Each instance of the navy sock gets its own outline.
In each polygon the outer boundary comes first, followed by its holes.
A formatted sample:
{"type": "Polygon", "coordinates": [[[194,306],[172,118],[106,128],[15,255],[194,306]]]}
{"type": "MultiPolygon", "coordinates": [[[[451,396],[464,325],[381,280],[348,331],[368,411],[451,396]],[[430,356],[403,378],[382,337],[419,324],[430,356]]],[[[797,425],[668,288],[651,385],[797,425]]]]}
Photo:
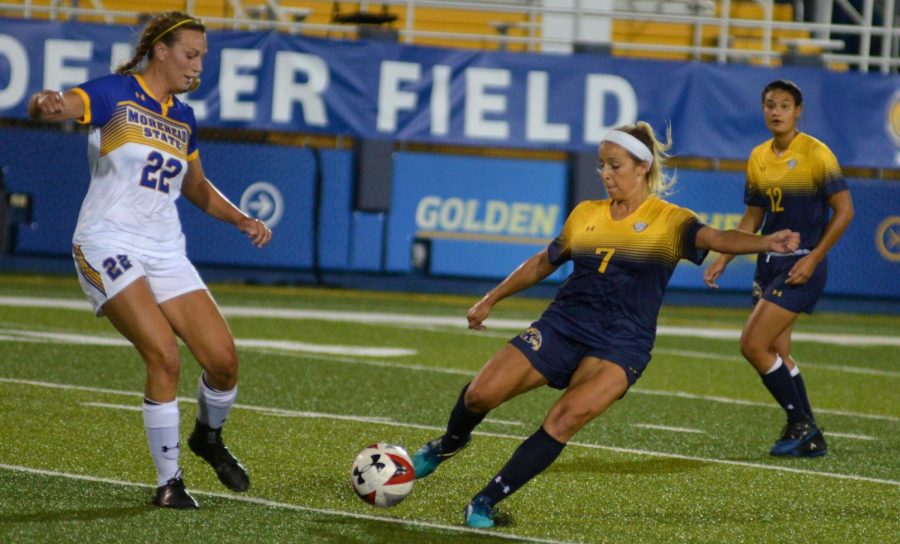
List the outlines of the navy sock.
{"type": "Polygon", "coordinates": [[[490,483],[475,496],[485,496],[492,506],[516,491],[552,464],[560,454],[566,445],[551,437],[542,427],[522,443],[499,473],[492,479],[490,483]]]}
{"type": "MultiPolygon", "coordinates": [[[[786,365],[782,363],[775,370],[763,375],[762,378],[763,383],[775,399],[787,413],[788,424],[791,424],[810,419],[806,411],[804,410],[803,403],[794,382],[786,365]]],[[[780,358],[776,361],[780,362],[780,358]]]]}
{"type": "Polygon", "coordinates": [[[453,452],[460,448],[466,441],[474,428],[486,417],[487,413],[481,414],[468,411],[465,407],[464,398],[469,385],[468,383],[462,390],[453,409],[452,409],[445,434],[442,438],[441,447],[444,452],[453,452]]]}
{"type": "Polygon", "coordinates": [[[804,381],[801,375],[798,373],[791,377],[802,403],[803,408],[812,420],[814,417],[808,398],[804,381]]]}

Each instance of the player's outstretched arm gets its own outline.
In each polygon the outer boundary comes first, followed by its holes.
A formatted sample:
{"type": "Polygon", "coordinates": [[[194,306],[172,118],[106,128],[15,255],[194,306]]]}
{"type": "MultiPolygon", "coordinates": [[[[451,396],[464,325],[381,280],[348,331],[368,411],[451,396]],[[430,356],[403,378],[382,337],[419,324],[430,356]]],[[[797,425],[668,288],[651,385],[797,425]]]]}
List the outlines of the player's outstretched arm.
{"type": "Polygon", "coordinates": [[[698,231],[695,244],[699,249],[710,249],[721,253],[738,254],[745,254],[767,252],[775,252],[785,254],[792,253],[798,249],[800,241],[799,233],[785,229],[763,237],[733,229],[729,230],[722,230],[707,226],[704,226],[698,231]]]}
{"type": "Polygon", "coordinates": [[[33,94],[29,101],[27,110],[30,118],[36,121],[56,122],[77,119],[84,116],[84,100],[75,92],[70,90],[64,92],[60,91],[42,90],[33,94]]]}
{"type": "Polygon", "coordinates": [[[499,284],[486,294],[468,310],[467,317],[470,329],[481,330],[485,329],[483,322],[488,316],[493,306],[503,299],[538,283],[554,272],[559,267],[550,263],[548,252],[546,248],[534,255],[524,262],[511,273],[499,284]]]}
{"type": "Polygon", "coordinates": [[[182,194],[193,204],[206,213],[215,218],[235,226],[249,238],[252,244],[261,247],[265,245],[271,240],[272,232],[262,221],[249,217],[232,203],[205,177],[199,157],[189,162],[188,170],[182,185],[182,194]]]}
{"type": "MultiPolygon", "coordinates": [[[[765,208],[754,206],[747,206],[744,213],[735,229],[745,232],[754,233],[758,231],[764,218],[765,208]]],[[[718,256],[716,260],[705,269],[704,274],[704,281],[709,287],[714,289],[718,288],[716,281],[724,272],[728,264],[736,255],[724,253],[718,256]]]]}

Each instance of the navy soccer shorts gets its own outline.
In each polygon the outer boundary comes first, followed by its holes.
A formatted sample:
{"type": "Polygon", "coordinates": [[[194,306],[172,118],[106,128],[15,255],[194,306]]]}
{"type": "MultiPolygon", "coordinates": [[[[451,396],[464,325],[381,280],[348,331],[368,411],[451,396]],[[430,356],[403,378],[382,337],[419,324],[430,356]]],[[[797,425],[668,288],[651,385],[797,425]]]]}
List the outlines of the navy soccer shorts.
{"type": "Polygon", "coordinates": [[[802,256],[783,256],[761,255],[758,259],[753,287],[753,305],[761,298],[773,303],[791,312],[811,314],[826,285],[828,268],[826,258],[817,266],[813,274],[806,283],[799,285],[793,285],[787,284],[788,274],[794,265],[802,256]]]}
{"type": "Polygon", "coordinates": [[[630,386],[635,383],[649,363],[650,357],[649,351],[643,352],[622,347],[621,342],[609,341],[606,345],[592,346],[584,344],[555,329],[547,318],[541,318],[517,336],[511,339],[510,343],[526,356],[533,367],[547,379],[551,388],[564,389],[568,386],[572,376],[577,369],[582,359],[589,356],[609,361],[624,369],[630,386]]]}

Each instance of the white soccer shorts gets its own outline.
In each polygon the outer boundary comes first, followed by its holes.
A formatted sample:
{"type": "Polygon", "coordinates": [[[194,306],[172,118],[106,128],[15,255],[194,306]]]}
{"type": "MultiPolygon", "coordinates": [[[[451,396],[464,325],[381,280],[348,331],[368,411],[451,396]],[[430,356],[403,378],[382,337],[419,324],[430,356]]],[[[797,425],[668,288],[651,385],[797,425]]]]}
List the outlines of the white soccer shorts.
{"type": "Polygon", "coordinates": [[[184,254],[175,254],[163,257],[151,256],[112,245],[103,246],[85,244],[73,246],[73,257],[81,286],[92,305],[95,313],[99,317],[103,315],[103,305],[130,284],[142,277],[146,277],[150,288],[158,304],[192,291],[208,289],[195,268],[184,254]]]}

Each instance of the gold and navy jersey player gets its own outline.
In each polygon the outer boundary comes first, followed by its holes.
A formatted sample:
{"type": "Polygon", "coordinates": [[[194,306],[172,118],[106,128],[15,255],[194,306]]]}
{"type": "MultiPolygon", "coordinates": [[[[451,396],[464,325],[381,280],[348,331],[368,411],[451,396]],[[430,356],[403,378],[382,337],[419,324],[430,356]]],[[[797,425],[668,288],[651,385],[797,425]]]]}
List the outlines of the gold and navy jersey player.
{"type": "Polygon", "coordinates": [[[91,80],[72,89],[84,102],[84,116],[77,121],[92,126],[88,142],[91,183],[81,209],[74,239],[76,245],[99,240],[107,240],[126,246],[161,252],[184,251],[184,239],[175,203],[190,162],[198,158],[196,123],[192,109],[173,96],[161,103],[150,91],[140,75],[120,75],[114,74],[91,80]]]}
{"type": "Polygon", "coordinates": [[[829,210],[827,199],[834,194],[848,189],[837,159],[824,143],[804,133],[800,133],[793,140],[786,151],[779,156],[772,150],[772,138],[753,149],[748,162],[744,202],[749,206],[763,207],[766,211],[761,233],[770,234],[783,229],[789,229],[799,233],[801,240],[800,250],[809,250],[817,245],[829,220],[829,210]]]}
{"type": "Polygon", "coordinates": [[[611,200],[586,201],[581,203],[569,214],[561,234],[548,246],[549,261],[556,266],[571,259],[575,269],[561,286],[554,301],[542,316],[550,320],[555,328],[572,339],[587,345],[606,345],[613,342],[645,355],[647,361],[655,339],[657,318],[666,287],[679,260],[686,259],[697,264],[701,264],[708,252],[695,247],[696,233],[704,226],[693,212],[652,196],[626,218],[617,221],[611,217],[611,200]]]}

